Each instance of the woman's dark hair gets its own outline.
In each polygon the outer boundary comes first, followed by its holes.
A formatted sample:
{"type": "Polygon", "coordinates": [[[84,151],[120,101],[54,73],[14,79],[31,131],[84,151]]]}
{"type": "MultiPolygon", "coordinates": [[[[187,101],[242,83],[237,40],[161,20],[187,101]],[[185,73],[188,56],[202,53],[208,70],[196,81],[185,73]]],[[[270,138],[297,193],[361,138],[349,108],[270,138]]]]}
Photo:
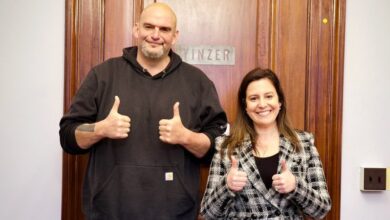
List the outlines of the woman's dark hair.
{"type": "Polygon", "coordinates": [[[227,153],[230,158],[235,148],[239,148],[248,134],[254,147],[257,136],[254,127],[252,119],[247,115],[246,110],[246,92],[248,87],[251,82],[266,78],[269,79],[275,88],[279,99],[279,103],[281,103],[281,107],[276,120],[278,129],[281,134],[291,142],[296,152],[299,152],[301,149],[300,143],[294,130],[291,126],[287,117],[287,107],[284,93],[280,84],[280,82],[276,74],[272,70],[268,69],[255,68],[246,74],[243,79],[239,88],[238,94],[237,107],[237,111],[236,118],[231,130],[230,134],[231,135],[227,137],[222,145],[222,154],[226,148],[227,149],[227,153]]]}

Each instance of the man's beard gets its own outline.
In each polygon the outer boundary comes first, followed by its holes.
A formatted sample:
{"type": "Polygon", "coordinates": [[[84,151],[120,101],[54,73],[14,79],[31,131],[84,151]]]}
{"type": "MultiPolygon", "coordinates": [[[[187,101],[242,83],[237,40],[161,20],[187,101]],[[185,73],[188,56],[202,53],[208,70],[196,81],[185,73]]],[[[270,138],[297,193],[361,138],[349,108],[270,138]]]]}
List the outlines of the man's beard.
{"type": "Polygon", "coordinates": [[[145,57],[152,59],[157,59],[161,58],[164,54],[164,49],[162,46],[161,49],[155,52],[156,51],[151,51],[148,49],[148,45],[145,44],[147,43],[143,43],[141,49],[141,50],[145,57]]]}

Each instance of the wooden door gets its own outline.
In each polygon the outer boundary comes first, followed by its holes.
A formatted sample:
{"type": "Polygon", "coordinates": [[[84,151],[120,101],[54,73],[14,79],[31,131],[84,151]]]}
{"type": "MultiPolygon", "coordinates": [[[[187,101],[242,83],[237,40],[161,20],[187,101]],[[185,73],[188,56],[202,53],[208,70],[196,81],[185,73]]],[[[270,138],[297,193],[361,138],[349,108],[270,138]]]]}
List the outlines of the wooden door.
{"type": "MultiPolygon", "coordinates": [[[[292,1],[274,0],[162,0],[170,5],[177,13],[180,36],[177,44],[191,46],[228,46],[234,49],[235,56],[234,65],[207,65],[197,64],[216,85],[222,105],[226,111],[230,122],[234,120],[236,109],[236,95],[240,81],[245,73],[256,66],[269,67],[279,75],[286,94],[290,117],[295,127],[313,132],[316,138],[316,144],[322,159],[333,204],[332,210],[326,219],[340,219],[341,126],[345,10],[345,0],[296,0],[292,1]]],[[[120,56],[122,48],[134,44],[131,34],[131,29],[144,6],[155,1],[151,0],[67,0],[66,17],[66,55],[65,78],[65,111],[69,107],[72,96],[91,67],[113,56],[120,56]]],[[[88,156],[72,156],[64,153],[63,184],[63,206],[62,219],[82,219],[81,208],[81,185],[88,156]]],[[[202,194],[207,180],[208,167],[202,167],[200,194],[202,194]]]]}

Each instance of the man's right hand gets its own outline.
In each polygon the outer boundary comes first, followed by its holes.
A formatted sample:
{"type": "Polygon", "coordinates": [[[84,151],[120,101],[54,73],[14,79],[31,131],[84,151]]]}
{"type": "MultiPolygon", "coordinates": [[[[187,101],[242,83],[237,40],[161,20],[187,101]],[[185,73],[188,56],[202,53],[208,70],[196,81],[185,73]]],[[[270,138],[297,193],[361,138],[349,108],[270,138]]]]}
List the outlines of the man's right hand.
{"type": "Polygon", "coordinates": [[[83,124],[77,127],[75,131],[75,136],[77,143],[81,148],[86,149],[90,148],[94,144],[104,138],[118,139],[122,139],[128,137],[128,133],[130,132],[130,117],[118,113],[119,106],[120,104],[120,100],[118,96],[115,96],[115,100],[113,105],[108,115],[104,120],[91,124],[83,124]]]}
{"type": "Polygon", "coordinates": [[[120,139],[128,137],[128,133],[130,132],[131,120],[128,116],[120,114],[118,111],[120,103],[120,100],[118,96],[115,96],[115,100],[113,105],[107,117],[102,121],[96,125],[98,127],[96,127],[101,133],[103,137],[105,137],[113,139],[120,139]]]}

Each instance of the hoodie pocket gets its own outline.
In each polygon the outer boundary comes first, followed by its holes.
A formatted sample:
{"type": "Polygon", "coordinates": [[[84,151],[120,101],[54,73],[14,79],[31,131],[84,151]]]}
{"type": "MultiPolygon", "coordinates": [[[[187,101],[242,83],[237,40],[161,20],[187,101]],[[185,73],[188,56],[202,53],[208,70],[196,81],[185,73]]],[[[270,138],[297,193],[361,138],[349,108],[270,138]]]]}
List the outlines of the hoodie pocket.
{"type": "Polygon", "coordinates": [[[196,207],[194,201],[186,191],[180,179],[176,168],[171,166],[123,166],[121,165],[114,168],[110,177],[105,182],[101,184],[101,188],[95,194],[93,201],[96,211],[110,219],[173,219],[177,219],[189,212],[196,207]]]}

